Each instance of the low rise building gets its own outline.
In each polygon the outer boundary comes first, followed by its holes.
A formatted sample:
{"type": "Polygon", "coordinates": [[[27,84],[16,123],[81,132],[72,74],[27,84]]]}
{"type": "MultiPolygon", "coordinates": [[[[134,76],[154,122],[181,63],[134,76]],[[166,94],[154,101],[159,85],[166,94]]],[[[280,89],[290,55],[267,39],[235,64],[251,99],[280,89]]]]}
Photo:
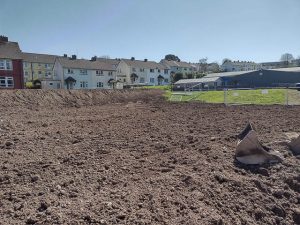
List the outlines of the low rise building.
{"type": "Polygon", "coordinates": [[[56,59],[54,66],[54,75],[59,78],[63,89],[110,89],[115,87],[116,83],[116,70],[111,64],[95,60],[77,59],[74,54],[71,58],[67,57],[60,57],[56,59]]]}
{"type": "Polygon", "coordinates": [[[54,55],[43,54],[29,53],[22,53],[23,64],[24,76],[24,80],[27,84],[32,82],[38,86],[41,85],[41,88],[46,89],[60,88],[60,84],[56,81],[60,81],[54,76],[53,72],[53,68],[55,60],[55,59],[60,56],[54,55]],[[55,84],[59,86],[57,86],[53,85],[55,84]]]}
{"type": "Polygon", "coordinates": [[[219,77],[202,77],[204,78],[190,79],[182,79],[174,83],[173,88],[174,91],[187,91],[206,90],[212,90],[216,89],[221,86],[222,86],[222,79],[219,77]]]}
{"type": "Polygon", "coordinates": [[[247,71],[256,70],[260,68],[260,65],[254,62],[246,61],[236,61],[226,60],[221,66],[221,71],[227,72],[242,71],[247,71]]]}
{"type": "Polygon", "coordinates": [[[181,61],[180,62],[176,61],[166,60],[164,59],[159,62],[164,65],[168,68],[169,68],[171,74],[182,73],[185,77],[188,74],[192,74],[197,72],[197,66],[194,64],[181,61]]]}
{"type": "Polygon", "coordinates": [[[24,88],[23,73],[23,68],[21,51],[17,42],[12,42],[8,41],[8,38],[4,36],[0,36],[0,89],[20,89],[24,88]]]}
{"type": "Polygon", "coordinates": [[[170,83],[170,69],[166,66],[162,64],[151,61],[146,60],[148,59],[142,60],[136,60],[133,58],[131,59],[121,59],[118,65],[117,70],[117,80],[122,82],[126,85],[166,85],[170,83]]]}
{"type": "Polygon", "coordinates": [[[261,70],[262,69],[275,69],[279,68],[294,67],[299,67],[300,65],[300,59],[295,59],[297,60],[285,61],[269,62],[264,62],[259,64],[261,70]]]}
{"type": "Polygon", "coordinates": [[[288,68],[280,68],[264,70],[243,71],[233,72],[228,72],[209,74],[204,78],[221,78],[222,82],[222,87],[243,88],[249,88],[272,87],[281,87],[294,86],[298,83],[300,83],[300,67],[292,67],[288,68]]]}

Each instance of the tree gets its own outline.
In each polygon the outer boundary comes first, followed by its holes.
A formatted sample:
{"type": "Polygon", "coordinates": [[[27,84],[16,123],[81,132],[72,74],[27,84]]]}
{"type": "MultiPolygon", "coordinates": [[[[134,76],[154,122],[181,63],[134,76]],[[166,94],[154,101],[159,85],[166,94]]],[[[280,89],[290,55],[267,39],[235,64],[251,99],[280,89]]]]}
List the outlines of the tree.
{"type": "Polygon", "coordinates": [[[197,78],[201,78],[205,76],[205,74],[201,73],[199,73],[194,76],[197,78]]]}
{"type": "Polygon", "coordinates": [[[185,76],[189,79],[193,79],[194,75],[191,73],[190,73],[185,76]]]}
{"type": "Polygon", "coordinates": [[[294,60],[294,58],[292,54],[290,53],[284,53],[286,54],[282,54],[280,60],[280,61],[289,63],[290,62],[293,60],[294,60]]]}
{"type": "Polygon", "coordinates": [[[171,61],[175,61],[180,62],[180,60],[178,56],[171,54],[169,54],[165,56],[165,60],[171,61]]]}
{"type": "Polygon", "coordinates": [[[207,62],[208,58],[206,57],[207,58],[203,58],[199,60],[199,71],[202,72],[207,72],[207,68],[208,66],[207,62]]]}
{"type": "Polygon", "coordinates": [[[202,64],[207,64],[207,62],[208,58],[206,57],[207,58],[203,58],[199,60],[199,63],[202,64]]]}
{"type": "Polygon", "coordinates": [[[216,73],[220,72],[220,67],[218,63],[216,62],[212,62],[214,63],[210,63],[208,66],[208,71],[211,72],[216,73]]]}
{"type": "Polygon", "coordinates": [[[174,84],[176,82],[179,80],[183,79],[183,74],[181,73],[176,73],[175,75],[174,73],[173,80],[174,84]]]}
{"type": "Polygon", "coordinates": [[[231,62],[231,60],[227,58],[224,58],[222,62],[222,64],[226,63],[227,62],[231,62]]]}

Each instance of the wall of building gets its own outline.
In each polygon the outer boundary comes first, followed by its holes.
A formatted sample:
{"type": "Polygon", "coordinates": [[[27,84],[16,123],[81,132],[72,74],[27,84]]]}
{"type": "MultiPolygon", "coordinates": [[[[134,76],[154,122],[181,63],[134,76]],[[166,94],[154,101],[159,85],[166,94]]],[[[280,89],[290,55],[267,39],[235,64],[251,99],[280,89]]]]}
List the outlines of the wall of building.
{"type": "MultiPolygon", "coordinates": [[[[79,69],[70,69],[74,72],[72,73],[68,73],[68,68],[63,68],[64,78],[64,80],[71,76],[73,78],[77,81],[74,85],[74,89],[108,89],[112,88],[112,85],[107,82],[111,79],[115,79],[116,75],[116,71],[113,71],[112,75],[109,75],[109,71],[103,71],[103,74],[98,75],[96,72],[98,70],[86,70],[87,74],[82,74],[79,69]]],[[[67,84],[64,82],[63,86],[66,90],[67,84]]]]}
{"type": "Polygon", "coordinates": [[[23,89],[24,87],[23,70],[23,66],[21,58],[19,61],[19,59],[17,60],[12,60],[12,70],[0,70],[0,76],[3,77],[12,77],[14,82],[14,86],[11,88],[0,88],[3,89],[23,89]]]}
{"type": "Polygon", "coordinates": [[[112,79],[115,80],[116,78],[116,71],[106,71],[103,70],[103,74],[100,74],[100,75],[96,73],[96,70],[92,70],[91,73],[91,88],[94,89],[110,89],[112,88],[112,84],[108,82],[112,79]],[[111,74],[110,72],[111,72],[113,73],[111,74]]]}
{"type": "Polygon", "coordinates": [[[172,67],[174,66],[170,67],[170,72],[177,73],[181,73],[185,76],[187,74],[195,73],[196,71],[195,72],[192,68],[182,67],[177,66],[179,67],[172,67]]]}
{"type": "Polygon", "coordinates": [[[125,78],[125,84],[129,84],[127,85],[134,84],[155,85],[159,85],[158,78],[159,74],[160,75],[165,78],[164,79],[160,84],[160,85],[164,85],[169,84],[170,80],[170,73],[169,69],[167,74],[163,73],[165,72],[161,68],[160,73],[158,69],[154,69],[154,72],[151,72],[149,68],[142,68],[134,67],[134,69],[130,66],[125,63],[125,62],[121,61],[118,66],[117,69],[117,76],[116,74],[117,79],[122,81],[123,83],[125,78]],[[133,84],[130,77],[133,73],[137,75],[138,77],[134,83],[133,84]]]}
{"type": "Polygon", "coordinates": [[[130,67],[128,67],[126,63],[123,61],[121,61],[118,65],[116,69],[117,70],[116,75],[116,79],[121,81],[122,82],[126,83],[124,84],[129,84],[130,82],[130,67]]]}
{"type": "Polygon", "coordinates": [[[228,72],[237,71],[248,71],[253,70],[260,69],[260,65],[257,64],[253,62],[231,62],[230,61],[223,63],[221,66],[221,70],[224,71],[228,72]]]}
{"type": "Polygon", "coordinates": [[[227,78],[225,79],[229,81],[226,83],[230,86],[244,88],[268,87],[292,86],[296,83],[300,83],[300,72],[288,72],[278,71],[267,70],[263,70],[259,71],[256,71],[249,73],[227,78]]]}
{"type": "Polygon", "coordinates": [[[54,64],[43,63],[27,62],[23,62],[24,74],[24,78],[25,82],[28,82],[34,80],[41,79],[39,80],[48,79],[53,79],[53,68],[54,64]]]}
{"type": "Polygon", "coordinates": [[[41,80],[42,89],[47,89],[45,90],[54,89],[61,89],[62,85],[61,86],[61,81],[47,80],[43,80],[42,82],[41,80]]]}

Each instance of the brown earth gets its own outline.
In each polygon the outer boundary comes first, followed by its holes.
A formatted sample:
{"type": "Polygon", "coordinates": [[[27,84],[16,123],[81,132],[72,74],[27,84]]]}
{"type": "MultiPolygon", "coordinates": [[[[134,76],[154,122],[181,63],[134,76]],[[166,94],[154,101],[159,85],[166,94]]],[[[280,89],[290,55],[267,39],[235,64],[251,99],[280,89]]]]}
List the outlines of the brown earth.
{"type": "Polygon", "coordinates": [[[71,91],[34,91],[2,91],[0,107],[0,224],[191,224],[300,224],[300,168],[299,159],[288,151],[287,147],[275,143],[284,139],[284,132],[300,132],[300,107],[268,106],[226,106],[195,103],[174,103],[164,102],[158,91],[71,91]],[[285,159],[282,164],[258,167],[244,167],[236,163],[234,159],[236,136],[244,127],[249,120],[254,123],[263,143],[283,153],[285,159]]]}

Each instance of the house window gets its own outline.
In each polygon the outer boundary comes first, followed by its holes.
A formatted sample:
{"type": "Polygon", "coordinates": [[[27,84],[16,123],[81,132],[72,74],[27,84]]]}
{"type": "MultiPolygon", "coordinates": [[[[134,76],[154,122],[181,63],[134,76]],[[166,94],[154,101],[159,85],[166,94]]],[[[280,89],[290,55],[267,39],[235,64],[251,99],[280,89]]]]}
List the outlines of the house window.
{"type": "Polygon", "coordinates": [[[28,67],[28,63],[26,62],[24,62],[24,67],[28,67]]]}
{"type": "Polygon", "coordinates": [[[96,70],[96,75],[98,76],[103,75],[103,71],[101,70],[96,70]]]}
{"type": "Polygon", "coordinates": [[[28,76],[28,71],[25,71],[25,76],[28,76]]]}
{"type": "Polygon", "coordinates": [[[155,83],[155,79],[154,78],[150,78],[150,83],[155,83]]]}
{"type": "Polygon", "coordinates": [[[38,74],[41,75],[41,71],[38,71],[38,74]]]}
{"type": "Polygon", "coordinates": [[[46,68],[51,67],[47,64],[45,64],[45,68],[48,69],[46,68]]]}
{"type": "Polygon", "coordinates": [[[0,88],[13,88],[14,86],[14,82],[13,77],[0,77],[0,88]]]}
{"type": "Polygon", "coordinates": [[[168,70],[166,68],[164,71],[164,74],[168,74],[168,70]]]}
{"type": "Polygon", "coordinates": [[[53,86],[53,83],[49,83],[50,86],[53,86]]]}
{"type": "Polygon", "coordinates": [[[109,76],[112,76],[113,74],[112,70],[111,72],[110,70],[108,73],[109,76]]]}
{"type": "Polygon", "coordinates": [[[136,68],[132,68],[132,71],[135,72],[136,72],[136,68]]]}
{"type": "Polygon", "coordinates": [[[12,62],[7,60],[6,61],[6,68],[7,70],[11,70],[12,68],[12,62]]]}
{"type": "Polygon", "coordinates": [[[102,88],[103,87],[103,83],[101,82],[97,82],[97,88],[102,88]]]}
{"type": "Polygon", "coordinates": [[[39,62],[38,64],[39,68],[41,65],[39,62]]]}
{"type": "Polygon", "coordinates": [[[170,81],[168,79],[164,79],[164,82],[167,83],[170,81]]]}
{"type": "Polygon", "coordinates": [[[86,81],[80,81],[80,87],[83,88],[88,88],[88,82],[86,81]]]}
{"type": "Polygon", "coordinates": [[[68,69],[68,74],[73,74],[75,72],[71,69],[68,69]]]}
{"type": "Polygon", "coordinates": [[[87,70],[81,69],[80,71],[80,75],[87,75],[87,70]]]}
{"type": "Polygon", "coordinates": [[[154,73],[154,69],[150,69],[150,73],[154,73]]]}
{"type": "Polygon", "coordinates": [[[145,83],[145,79],[141,77],[140,79],[140,83],[145,83]]]}
{"type": "Polygon", "coordinates": [[[142,68],[141,67],[140,72],[144,72],[144,68],[142,68]]]}
{"type": "Polygon", "coordinates": [[[162,70],[158,69],[158,73],[162,72],[160,71],[162,70]]]}
{"type": "Polygon", "coordinates": [[[12,61],[10,60],[0,60],[0,70],[12,70],[12,61]]]}

